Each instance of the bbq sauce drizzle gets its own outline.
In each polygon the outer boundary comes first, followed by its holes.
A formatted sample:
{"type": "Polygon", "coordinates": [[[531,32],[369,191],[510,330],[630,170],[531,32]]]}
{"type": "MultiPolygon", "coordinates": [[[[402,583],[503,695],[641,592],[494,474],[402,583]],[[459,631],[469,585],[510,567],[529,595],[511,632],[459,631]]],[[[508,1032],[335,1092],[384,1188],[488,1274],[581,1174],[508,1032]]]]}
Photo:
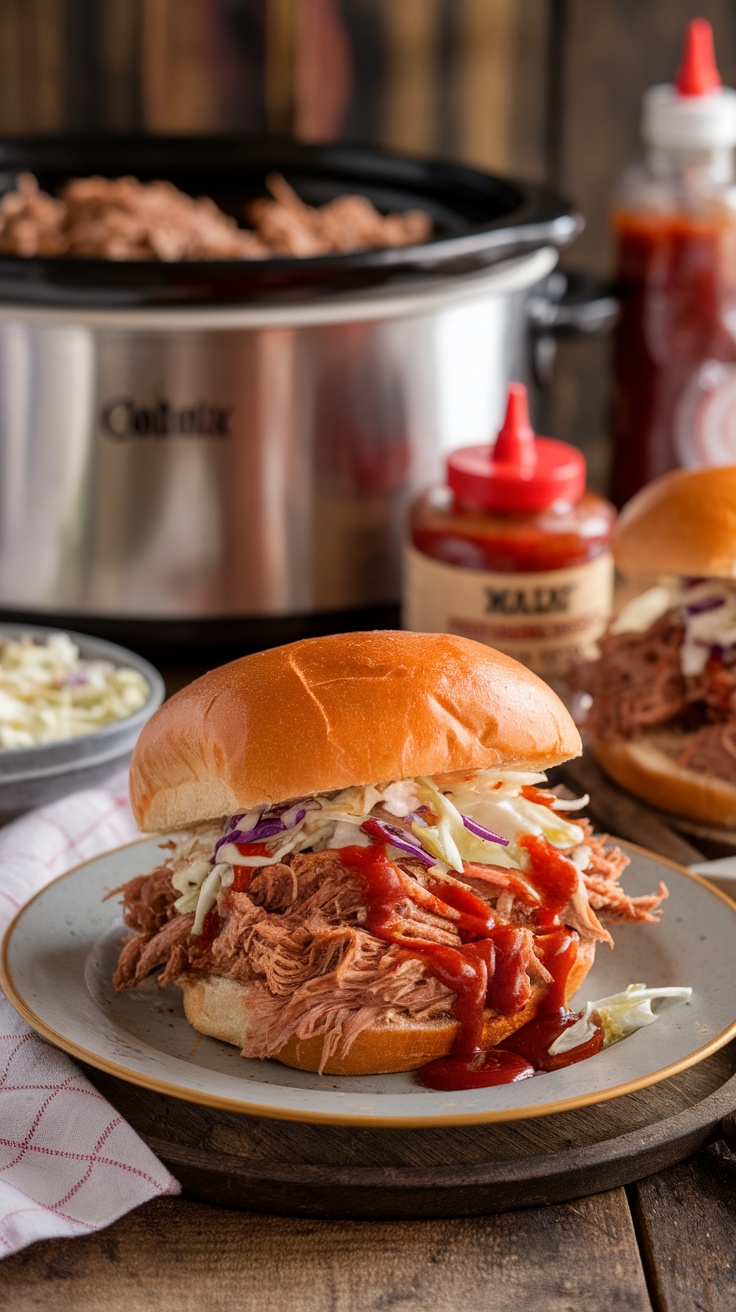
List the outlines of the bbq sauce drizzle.
{"type": "Polygon", "coordinates": [[[419,1081],[437,1089],[454,1090],[483,1087],[525,1079],[537,1070],[557,1069],[599,1052],[604,1040],[601,1029],[585,1044],[553,1058],[547,1050],[557,1037],[580,1017],[564,1007],[567,982],[576,960],[579,940],[576,932],[560,925],[558,918],[577,887],[578,873],[572,862],[557,852],[545,838],[527,834],[519,842],[528,852],[535,886],[541,897],[535,912],[535,951],[553,978],[538,1015],[489,1052],[483,1046],[484,1009],[490,1008],[503,1016],[512,1016],[524,1007],[532,993],[525,967],[525,932],[499,920],[491,908],[466,887],[427,875],[425,887],[406,874],[387,856],[385,843],[367,847],[353,846],[340,849],[341,859],[358,874],[366,892],[366,928],[374,935],[423,958],[429,971],[456,995],[452,1008],[459,1026],[451,1055],[428,1064],[420,1071],[419,1081]],[[452,920],[461,940],[460,947],[431,943],[404,934],[398,907],[408,897],[422,908],[452,920]]]}

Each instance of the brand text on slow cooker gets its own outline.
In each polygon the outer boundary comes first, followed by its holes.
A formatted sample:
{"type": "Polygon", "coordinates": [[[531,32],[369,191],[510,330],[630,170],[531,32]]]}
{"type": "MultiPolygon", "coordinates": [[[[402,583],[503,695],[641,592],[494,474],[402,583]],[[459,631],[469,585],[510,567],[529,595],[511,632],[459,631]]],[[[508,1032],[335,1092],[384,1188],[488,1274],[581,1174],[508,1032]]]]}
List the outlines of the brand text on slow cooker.
{"type": "Polygon", "coordinates": [[[165,399],[161,399],[151,404],[138,404],[133,397],[120,396],[112,399],[103,406],[100,416],[101,427],[106,435],[118,441],[133,437],[163,437],[175,435],[226,437],[231,436],[230,423],[234,408],[206,402],[185,406],[175,406],[165,399]]]}

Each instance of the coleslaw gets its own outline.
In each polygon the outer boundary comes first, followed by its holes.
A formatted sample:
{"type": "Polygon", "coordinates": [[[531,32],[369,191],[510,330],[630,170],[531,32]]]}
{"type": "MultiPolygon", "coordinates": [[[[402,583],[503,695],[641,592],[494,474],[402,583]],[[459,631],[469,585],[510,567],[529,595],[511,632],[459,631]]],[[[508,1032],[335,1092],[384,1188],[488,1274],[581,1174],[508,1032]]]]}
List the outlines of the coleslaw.
{"type": "Polygon", "coordinates": [[[635,597],[624,606],[610,627],[610,634],[643,633],[671,610],[676,611],[684,630],[680,653],[680,665],[684,676],[696,676],[702,673],[709,659],[716,654],[730,666],[736,657],[736,584],[731,580],[720,578],[693,580],[662,577],[656,585],[635,597]]]}
{"type": "MultiPolygon", "coordinates": [[[[463,871],[465,862],[511,869],[522,884],[528,857],[519,840],[527,835],[544,836],[552,846],[567,853],[580,872],[586,869],[590,855],[583,828],[565,818],[571,804],[555,799],[550,807],[524,797],[523,788],[543,782],[544,774],[482,769],[455,777],[415,778],[380,785],[356,786],[328,794],[319,794],[227,819],[217,830],[209,826],[173,835],[175,872],[172,882],[180,896],[175,904],[177,911],[197,913],[192,933],[200,933],[206,915],[216,903],[220,891],[232,885],[235,867],[245,864],[254,869],[279,863],[288,853],[355,845],[370,846],[377,837],[386,841],[389,856],[411,855],[438,874],[463,871]],[[244,856],[238,844],[257,843],[259,850],[244,856]],[[379,820],[370,815],[379,804],[384,812],[379,820]]],[[[529,900],[539,900],[530,884],[529,900]]]]}
{"type": "Polygon", "coordinates": [[[587,1003],[579,1020],[565,1031],[550,1046],[549,1051],[553,1056],[565,1053],[588,1041],[595,1032],[597,1023],[603,1030],[605,1047],[655,1022],[660,1014],[652,1009],[652,1002],[664,1000],[689,1003],[693,990],[687,986],[675,986],[651,988],[642,983],[633,983],[621,992],[587,1003]]]}
{"type": "Polygon", "coordinates": [[[145,704],[150,692],[149,685],[141,674],[132,668],[116,666],[106,660],[88,660],[81,658],[79,649],[67,633],[54,633],[42,644],[28,634],[18,639],[0,638],[0,749],[15,749],[51,743],[92,733],[104,725],[131,715],[145,704]]]}

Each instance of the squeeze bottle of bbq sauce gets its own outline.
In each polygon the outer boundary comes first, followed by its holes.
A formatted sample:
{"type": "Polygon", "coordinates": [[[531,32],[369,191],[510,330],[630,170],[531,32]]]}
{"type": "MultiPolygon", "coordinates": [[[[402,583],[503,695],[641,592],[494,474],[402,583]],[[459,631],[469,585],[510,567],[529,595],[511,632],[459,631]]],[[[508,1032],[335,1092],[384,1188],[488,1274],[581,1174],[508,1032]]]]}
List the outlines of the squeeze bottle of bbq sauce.
{"type": "Polygon", "coordinates": [[[648,481],[672,468],[736,462],[736,188],[734,184],[734,147],[736,143],[736,92],[722,87],[714,55],[712,29],[704,19],[695,19],[688,28],[681,63],[674,85],[653,86],[644,95],[642,127],[647,160],[625,173],[613,221],[622,309],[614,343],[613,456],[612,498],[620,507],[648,481]]]}
{"type": "Polygon", "coordinates": [[[566,443],[534,434],[529,422],[526,387],[510,384],[505,421],[494,445],[469,446],[452,452],[447,461],[447,485],[425,491],[412,508],[404,565],[404,627],[415,631],[452,633],[479,640],[518,659],[566,695],[568,674],[575,661],[595,655],[595,644],[609,619],[612,605],[613,567],[609,546],[616,511],[604,498],[586,490],[586,462],[581,452],[566,443]]]}

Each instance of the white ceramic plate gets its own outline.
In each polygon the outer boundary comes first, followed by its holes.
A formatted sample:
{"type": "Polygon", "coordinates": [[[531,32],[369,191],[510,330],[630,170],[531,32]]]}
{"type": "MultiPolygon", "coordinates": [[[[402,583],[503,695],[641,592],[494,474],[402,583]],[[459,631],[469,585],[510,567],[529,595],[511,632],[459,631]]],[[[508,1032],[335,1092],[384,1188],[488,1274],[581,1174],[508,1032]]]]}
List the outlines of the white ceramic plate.
{"type": "Polygon", "coordinates": [[[186,1022],[177,988],[160,989],[152,977],[137,989],[116,995],[110,982],[124,928],[117,899],[103,901],[104,895],[133,876],[151,870],[161,858],[157,839],[146,839],[82,865],[50,884],[22,909],[7,932],[3,946],[0,981],[15,1007],[43,1037],[93,1066],[150,1089],[195,1102],[268,1117],[317,1122],[416,1126],[510,1120],[560,1112],[606,1100],[662,1080],[705,1058],[736,1035],[736,994],[732,965],[736,952],[736,904],[697,876],[625,843],[633,861],[623,880],[632,894],[653,891],[663,877],[671,890],[660,925],[617,926],[615,951],[599,946],[595,964],[578,996],[580,1002],[612,993],[635,981],[655,985],[692,985],[692,1003],[669,1007],[656,1023],[579,1064],[507,1086],[448,1094],[418,1086],[411,1074],[341,1078],[298,1072],[278,1063],[243,1059],[234,1047],[197,1035],[186,1022]]]}

